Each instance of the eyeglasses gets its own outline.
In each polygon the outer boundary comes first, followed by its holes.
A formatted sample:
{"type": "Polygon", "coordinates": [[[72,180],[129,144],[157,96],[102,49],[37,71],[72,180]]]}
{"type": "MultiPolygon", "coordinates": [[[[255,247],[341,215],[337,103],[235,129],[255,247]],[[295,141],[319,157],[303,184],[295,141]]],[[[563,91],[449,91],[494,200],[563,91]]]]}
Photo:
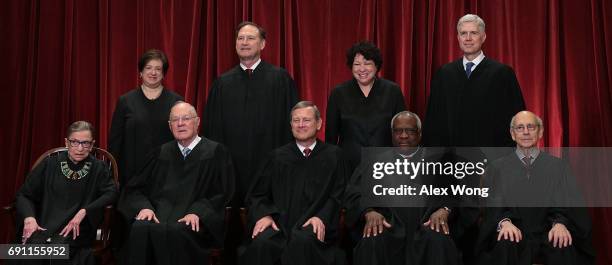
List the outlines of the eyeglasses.
{"type": "Polygon", "coordinates": [[[414,135],[418,134],[419,130],[420,129],[414,128],[393,128],[392,130],[394,134],[401,135],[402,133],[406,133],[408,135],[414,135]]]}
{"type": "Polygon", "coordinates": [[[540,125],[532,124],[526,124],[528,125],[523,125],[513,126],[512,129],[516,132],[524,132],[526,128],[529,132],[532,132],[536,130],[539,126],[540,125]]]}
{"type": "Polygon", "coordinates": [[[181,117],[173,117],[168,121],[171,123],[176,123],[182,120],[184,122],[189,122],[194,119],[198,117],[196,116],[183,116],[181,117]]]}
{"type": "Polygon", "coordinates": [[[68,139],[68,143],[69,142],[71,147],[78,147],[80,145],[84,148],[88,148],[92,146],[93,142],[94,141],[80,141],[72,139],[68,139]]]}

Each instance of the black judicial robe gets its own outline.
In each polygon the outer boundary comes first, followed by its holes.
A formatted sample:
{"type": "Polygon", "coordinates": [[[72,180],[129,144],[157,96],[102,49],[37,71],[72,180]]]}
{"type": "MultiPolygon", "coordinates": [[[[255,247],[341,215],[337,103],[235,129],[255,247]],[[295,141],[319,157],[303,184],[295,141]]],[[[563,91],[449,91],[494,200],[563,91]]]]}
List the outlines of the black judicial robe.
{"type": "Polygon", "coordinates": [[[361,147],[380,147],[391,146],[390,121],[395,114],[406,109],[402,92],[397,84],[391,81],[381,78],[375,80],[369,95],[365,97],[354,78],[335,87],[329,97],[326,114],[325,137],[326,142],[340,146],[348,155],[353,167],[357,166],[361,158],[361,147]]]}
{"type": "Polygon", "coordinates": [[[208,256],[207,249],[212,246],[222,246],[224,238],[224,212],[233,192],[234,171],[230,156],[224,146],[204,137],[184,160],[176,140],[163,144],[152,152],[142,172],[134,177],[125,188],[119,203],[119,211],[129,220],[133,220],[142,209],[152,209],[161,223],[157,224],[146,221],[134,221],[126,244],[127,252],[127,264],[147,264],[153,262],[152,256],[156,264],[192,264],[205,262],[208,256]],[[177,221],[189,213],[196,214],[200,219],[200,232],[193,232],[191,227],[177,221]]]}
{"type": "MultiPolygon", "coordinates": [[[[404,264],[408,265],[417,264],[423,265],[430,264],[443,264],[447,265],[458,264],[459,259],[456,247],[451,237],[434,231],[423,225],[435,211],[443,207],[453,208],[456,199],[451,196],[443,196],[439,197],[429,196],[414,197],[410,200],[421,200],[421,203],[413,202],[414,207],[381,207],[369,205],[367,200],[362,200],[362,181],[370,175],[372,163],[363,160],[359,167],[354,171],[346,190],[344,204],[347,210],[346,217],[347,226],[351,228],[361,237],[365,222],[365,215],[368,209],[372,209],[384,216],[386,220],[393,227],[384,229],[383,233],[367,238],[361,238],[355,247],[353,253],[353,263],[357,265],[362,264],[404,264]]],[[[419,174],[410,184],[415,186],[422,185],[432,185],[438,187],[448,187],[449,182],[437,176],[424,176],[419,174]]],[[[427,149],[422,148],[407,161],[411,162],[426,161],[433,161],[441,159],[440,155],[437,151],[431,152],[427,149]]],[[[376,162],[394,162],[398,159],[405,160],[394,150],[389,150],[374,158],[376,162]]],[[[449,223],[453,217],[452,214],[449,218],[449,223]]],[[[453,227],[451,223],[451,234],[453,227]]]]}
{"type": "Polygon", "coordinates": [[[35,232],[27,243],[45,243],[46,238],[51,238],[53,243],[64,243],[70,245],[71,258],[78,259],[73,262],[81,263],[94,264],[92,259],[78,253],[78,248],[90,247],[95,239],[97,229],[102,220],[104,207],[113,203],[117,196],[117,189],[104,162],[98,160],[91,156],[75,165],[70,161],[66,152],[62,152],[55,156],[47,157],[31,171],[16,196],[17,222],[17,231],[19,240],[23,231],[23,220],[27,217],[34,217],[39,226],[48,230],[35,232]],[[80,234],[76,240],[72,240],[72,234],[65,238],[59,235],[61,231],[81,208],[86,209],[86,215],[80,224],[80,234]],[[91,162],[91,168],[86,176],[77,180],[68,179],[62,173],[60,162],[66,161],[71,169],[75,171],[82,169],[86,162],[91,162]]]}
{"type": "Polygon", "coordinates": [[[525,105],[518,81],[512,69],[506,65],[485,57],[472,73],[468,80],[462,64],[462,58],[441,67],[433,77],[423,131],[423,142],[425,146],[437,146],[510,147],[515,146],[508,131],[511,119],[516,113],[525,109],[525,105]]]}
{"type": "Polygon", "coordinates": [[[580,194],[575,190],[576,183],[568,164],[558,158],[541,151],[528,171],[514,152],[492,162],[487,170],[485,185],[491,187],[490,191],[489,206],[495,206],[486,208],[476,250],[482,264],[509,264],[505,258],[515,261],[521,260],[528,264],[532,263],[531,257],[541,258],[545,251],[549,251],[545,246],[548,241],[547,237],[553,223],[563,223],[571,233],[575,253],[564,259],[567,264],[594,264],[594,251],[591,241],[591,220],[585,208],[579,206],[582,202],[580,194]],[[508,217],[515,226],[521,230],[523,237],[516,257],[508,257],[496,251],[498,222],[508,217]]]}
{"type": "Polygon", "coordinates": [[[183,100],[183,97],[166,88],[163,89],[160,96],[153,100],[148,100],[139,86],[123,95],[117,101],[111,124],[108,147],[109,151],[117,161],[120,175],[119,182],[123,185],[127,184],[130,178],[139,172],[146,162],[147,154],[157,147],[173,139],[168,123],[170,110],[176,101],[183,100]]]}
{"type": "Polygon", "coordinates": [[[205,136],[226,146],[231,153],[233,161],[236,166],[237,184],[234,202],[239,205],[243,205],[244,197],[252,181],[253,176],[266,154],[292,140],[289,121],[291,108],[297,103],[298,96],[295,82],[285,70],[265,62],[261,61],[250,77],[239,65],[220,76],[213,84],[208,97],[203,122],[203,132],[205,136]]]}
{"type": "Polygon", "coordinates": [[[338,147],[318,141],[310,156],[306,158],[300,151],[294,141],[275,150],[270,154],[260,170],[247,198],[249,226],[248,230],[250,235],[256,222],[263,217],[270,215],[281,230],[277,232],[270,227],[248,243],[239,260],[244,264],[273,264],[282,260],[281,264],[343,264],[344,260],[338,249],[334,244],[338,236],[340,205],[349,169],[348,165],[341,151],[338,147]],[[319,217],[325,225],[325,242],[318,241],[310,226],[303,229],[302,225],[313,216],[319,217]]]}

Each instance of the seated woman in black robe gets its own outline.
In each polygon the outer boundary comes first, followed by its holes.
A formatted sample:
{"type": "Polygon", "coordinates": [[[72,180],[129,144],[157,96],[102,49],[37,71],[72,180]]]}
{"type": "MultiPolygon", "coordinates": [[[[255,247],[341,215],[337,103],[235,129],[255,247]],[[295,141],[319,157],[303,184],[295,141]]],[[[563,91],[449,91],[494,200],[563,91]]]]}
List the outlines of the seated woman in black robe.
{"type": "MultiPolygon", "coordinates": [[[[57,155],[48,157],[40,163],[31,171],[16,197],[16,204],[18,223],[18,235],[24,244],[69,244],[70,260],[54,260],[54,264],[63,262],[69,264],[94,264],[91,248],[96,235],[96,229],[102,220],[104,207],[113,203],[117,196],[117,189],[104,163],[89,155],[95,142],[93,138],[93,127],[90,123],[83,121],[77,121],[69,126],[65,143],[68,150],[57,155]]],[[[28,264],[43,264],[45,260],[22,261],[28,264]]]]}

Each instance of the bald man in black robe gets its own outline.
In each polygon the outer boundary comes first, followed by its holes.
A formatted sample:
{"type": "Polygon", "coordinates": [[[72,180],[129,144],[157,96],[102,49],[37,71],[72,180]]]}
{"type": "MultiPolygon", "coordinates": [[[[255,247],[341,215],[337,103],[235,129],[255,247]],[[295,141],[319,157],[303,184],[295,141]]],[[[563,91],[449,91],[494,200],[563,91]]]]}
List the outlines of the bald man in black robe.
{"type": "Polygon", "coordinates": [[[162,145],[152,152],[144,169],[127,184],[120,200],[119,209],[126,218],[133,220],[125,247],[124,264],[200,264],[207,262],[210,248],[222,246],[224,238],[224,212],[233,192],[234,171],[229,152],[220,144],[198,135],[199,118],[193,106],[184,102],[179,102],[171,110],[169,124],[175,140],[162,145]]]}
{"type": "Polygon", "coordinates": [[[579,194],[575,189],[576,183],[569,167],[565,162],[540,150],[536,145],[543,134],[543,125],[541,119],[531,112],[521,111],[512,119],[510,133],[516,144],[515,152],[492,162],[487,170],[485,185],[491,188],[491,196],[488,200],[477,246],[479,264],[524,265],[535,263],[554,264],[594,264],[594,253],[591,241],[591,222],[585,208],[578,207],[582,201],[579,194]]]}

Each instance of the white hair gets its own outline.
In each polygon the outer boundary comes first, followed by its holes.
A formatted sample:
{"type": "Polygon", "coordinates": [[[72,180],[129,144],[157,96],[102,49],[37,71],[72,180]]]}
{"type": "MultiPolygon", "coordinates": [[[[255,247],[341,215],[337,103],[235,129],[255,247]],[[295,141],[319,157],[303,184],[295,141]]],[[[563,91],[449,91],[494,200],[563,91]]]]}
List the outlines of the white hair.
{"type": "Polygon", "coordinates": [[[458,33],[459,33],[461,25],[464,23],[469,22],[473,22],[477,24],[480,31],[481,32],[485,32],[485,24],[484,20],[477,15],[473,14],[467,14],[462,17],[459,20],[457,24],[457,29],[458,33]]]}
{"type": "Polygon", "coordinates": [[[408,111],[402,111],[396,114],[395,114],[391,121],[391,129],[393,129],[393,126],[395,119],[401,116],[406,117],[411,117],[415,118],[418,130],[421,131],[422,125],[421,126],[421,121],[418,115],[412,112],[408,111]]]}

